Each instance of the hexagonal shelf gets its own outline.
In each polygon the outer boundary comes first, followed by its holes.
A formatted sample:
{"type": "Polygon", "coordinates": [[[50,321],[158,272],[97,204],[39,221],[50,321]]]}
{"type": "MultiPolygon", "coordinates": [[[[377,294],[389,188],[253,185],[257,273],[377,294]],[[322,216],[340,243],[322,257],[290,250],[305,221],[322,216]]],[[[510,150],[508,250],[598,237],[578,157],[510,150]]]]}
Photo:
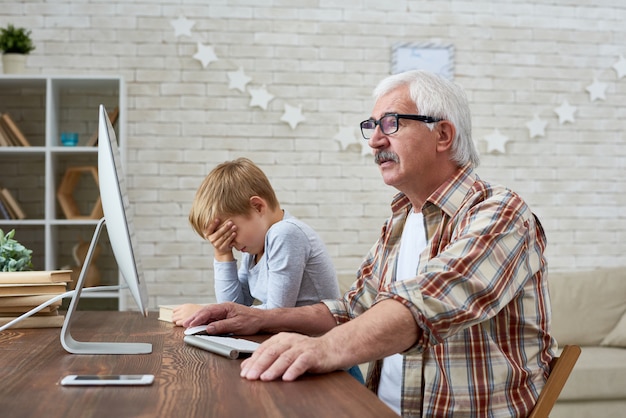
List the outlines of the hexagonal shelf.
{"type": "Polygon", "coordinates": [[[98,197],[89,215],[82,215],[74,198],[74,190],[83,174],[91,174],[96,186],[99,187],[98,172],[96,166],[77,166],[67,168],[57,191],[57,199],[67,219],[100,219],[103,215],[102,205],[100,197],[98,197]]]}

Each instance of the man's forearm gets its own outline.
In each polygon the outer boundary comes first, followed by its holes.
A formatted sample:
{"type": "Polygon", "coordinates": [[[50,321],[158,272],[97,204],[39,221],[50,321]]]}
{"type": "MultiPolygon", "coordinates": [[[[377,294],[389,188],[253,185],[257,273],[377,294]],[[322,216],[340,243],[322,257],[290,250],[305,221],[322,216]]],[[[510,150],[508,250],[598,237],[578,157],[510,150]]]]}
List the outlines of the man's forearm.
{"type": "Polygon", "coordinates": [[[263,312],[261,323],[261,331],[269,333],[288,332],[296,332],[312,336],[324,334],[337,325],[334,317],[323,303],[318,303],[313,305],[293,308],[282,308],[270,309],[263,312]]]}
{"type": "Polygon", "coordinates": [[[335,352],[342,357],[339,362],[344,366],[363,363],[405,351],[413,345],[421,335],[422,331],[417,325],[410,311],[402,304],[393,300],[386,300],[375,305],[359,317],[346,323],[326,334],[322,337],[335,352]]]}

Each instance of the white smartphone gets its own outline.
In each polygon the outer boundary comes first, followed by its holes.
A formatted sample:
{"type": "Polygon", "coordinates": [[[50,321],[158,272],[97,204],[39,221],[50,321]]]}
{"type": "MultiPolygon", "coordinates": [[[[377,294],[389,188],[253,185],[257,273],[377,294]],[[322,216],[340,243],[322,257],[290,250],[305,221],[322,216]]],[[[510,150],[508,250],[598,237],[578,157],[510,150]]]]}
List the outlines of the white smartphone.
{"type": "Polygon", "coordinates": [[[124,375],[69,375],[64,377],[61,381],[61,385],[149,385],[153,383],[154,379],[154,375],[148,374],[141,374],[137,375],[128,374],[124,375]]]}

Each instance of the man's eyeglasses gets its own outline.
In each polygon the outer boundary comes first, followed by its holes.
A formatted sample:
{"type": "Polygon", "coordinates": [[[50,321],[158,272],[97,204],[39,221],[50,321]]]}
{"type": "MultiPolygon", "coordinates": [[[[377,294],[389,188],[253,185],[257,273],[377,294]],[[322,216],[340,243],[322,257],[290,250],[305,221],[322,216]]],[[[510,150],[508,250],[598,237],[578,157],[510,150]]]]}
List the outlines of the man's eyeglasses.
{"type": "Polygon", "coordinates": [[[380,126],[382,133],[386,135],[392,134],[398,131],[399,125],[399,119],[408,119],[420,121],[426,123],[434,123],[443,120],[428,116],[407,114],[397,114],[393,113],[391,114],[387,114],[383,116],[378,120],[373,119],[371,118],[360,123],[361,132],[364,139],[370,139],[374,132],[377,126],[380,126]]]}

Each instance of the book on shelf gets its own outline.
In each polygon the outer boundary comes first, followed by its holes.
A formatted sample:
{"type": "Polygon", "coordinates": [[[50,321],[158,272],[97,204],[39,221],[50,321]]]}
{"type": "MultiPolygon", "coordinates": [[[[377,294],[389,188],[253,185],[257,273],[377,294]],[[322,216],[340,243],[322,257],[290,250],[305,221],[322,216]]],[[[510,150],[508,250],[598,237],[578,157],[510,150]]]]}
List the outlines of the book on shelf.
{"type": "MultiPolygon", "coordinates": [[[[107,113],[112,126],[116,126],[115,125],[119,117],[119,107],[116,107],[107,113]]],[[[96,130],[92,135],[86,145],[87,146],[96,146],[98,143],[98,130],[96,130]]]]}
{"type": "Polygon", "coordinates": [[[13,216],[6,207],[3,200],[1,198],[0,200],[0,218],[5,219],[13,219],[13,216]]]}
{"type": "Polygon", "coordinates": [[[0,122],[3,126],[4,130],[8,135],[14,145],[19,146],[29,146],[31,145],[27,139],[8,113],[5,113],[0,116],[0,122]]]}
{"type": "MultiPolygon", "coordinates": [[[[36,314],[23,319],[11,326],[11,328],[49,328],[62,327],[64,322],[65,316],[59,313],[52,315],[42,315],[36,314]]],[[[18,317],[19,315],[14,316],[0,316],[0,326],[7,324],[18,317]]]]}
{"type": "Polygon", "coordinates": [[[8,132],[6,132],[2,123],[0,123],[0,146],[14,146],[13,142],[9,136],[8,132]]]}
{"type": "Polygon", "coordinates": [[[5,206],[14,217],[13,219],[25,219],[26,215],[24,211],[8,189],[2,188],[0,191],[0,196],[5,206]]]}
{"type": "Polygon", "coordinates": [[[26,284],[36,284],[59,283],[67,283],[72,281],[72,270],[51,270],[45,271],[27,271],[5,272],[0,272],[0,284],[11,284],[15,285],[26,284]]]}

